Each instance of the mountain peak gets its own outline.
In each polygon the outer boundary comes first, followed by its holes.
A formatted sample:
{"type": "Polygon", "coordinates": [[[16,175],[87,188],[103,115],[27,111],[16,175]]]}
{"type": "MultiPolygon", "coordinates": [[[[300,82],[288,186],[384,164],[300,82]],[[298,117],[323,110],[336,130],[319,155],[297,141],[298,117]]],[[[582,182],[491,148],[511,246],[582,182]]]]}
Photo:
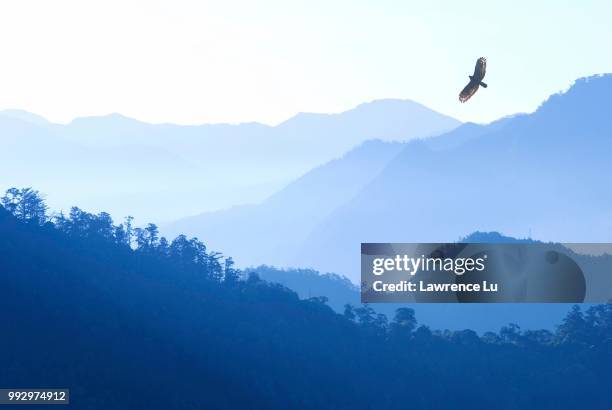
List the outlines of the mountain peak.
{"type": "Polygon", "coordinates": [[[74,119],[70,122],[70,125],[80,124],[87,123],[95,123],[99,122],[102,123],[124,124],[145,125],[146,123],[140,121],[126,116],[117,112],[113,112],[105,115],[98,115],[90,116],[78,117],[74,119]]]}
{"type": "Polygon", "coordinates": [[[288,131],[294,134],[299,131],[306,137],[311,137],[315,135],[326,138],[331,141],[338,139],[340,135],[354,137],[361,136],[363,140],[379,138],[388,141],[404,141],[419,137],[423,137],[442,134],[455,128],[461,124],[458,120],[437,112],[411,100],[403,99],[380,99],[360,104],[354,108],[338,113],[331,114],[315,113],[300,113],[275,127],[280,130],[288,131]]]}
{"type": "Polygon", "coordinates": [[[381,99],[376,99],[366,102],[358,104],[354,109],[367,108],[378,108],[382,107],[386,108],[393,107],[399,107],[401,106],[406,107],[410,106],[415,107],[415,106],[422,107],[428,109],[427,107],[410,99],[390,98],[383,98],[381,99]]]}
{"type": "MultiPolygon", "coordinates": [[[[389,98],[385,98],[381,99],[376,99],[366,102],[361,103],[349,109],[342,111],[333,113],[311,112],[299,112],[281,124],[287,123],[297,119],[320,117],[328,117],[341,116],[354,113],[385,112],[400,110],[422,110],[437,113],[437,112],[419,103],[409,99],[389,98]]],[[[456,120],[458,125],[459,121],[456,120]]]]}
{"type": "Polygon", "coordinates": [[[49,121],[45,118],[39,115],[31,113],[27,111],[19,109],[8,109],[0,111],[0,116],[15,119],[37,125],[48,125],[49,121]]]}
{"type": "Polygon", "coordinates": [[[599,74],[591,76],[579,78],[567,89],[552,95],[541,104],[536,112],[556,112],[559,110],[564,110],[581,113],[581,112],[606,109],[607,111],[612,94],[612,74],[599,74]]]}

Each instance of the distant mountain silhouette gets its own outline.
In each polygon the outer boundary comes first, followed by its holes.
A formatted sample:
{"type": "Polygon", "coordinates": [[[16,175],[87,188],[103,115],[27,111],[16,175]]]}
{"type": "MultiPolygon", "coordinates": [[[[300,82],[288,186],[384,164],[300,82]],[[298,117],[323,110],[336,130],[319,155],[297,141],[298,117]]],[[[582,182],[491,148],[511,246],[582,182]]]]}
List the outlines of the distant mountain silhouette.
{"type": "Polygon", "coordinates": [[[15,109],[8,109],[0,111],[0,117],[11,118],[39,125],[48,125],[49,121],[43,117],[23,110],[15,109]]]}
{"type": "Polygon", "coordinates": [[[260,205],[252,205],[235,207],[228,210],[203,214],[183,219],[177,222],[163,227],[163,231],[171,236],[183,233],[205,238],[210,245],[225,252],[238,255],[243,264],[285,264],[297,253],[310,232],[334,210],[351,199],[365,185],[402,149],[403,144],[378,141],[368,141],[340,158],[314,169],[269,198],[260,205]]]}
{"type": "Polygon", "coordinates": [[[359,242],[456,241],[468,232],[498,230],[521,238],[530,233],[545,241],[569,242],[610,241],[610,207],[612,192],[604,188],[610,184],[608,152],[612,152],[612,120],[606,110],[612,100],[612,75],[579,79],[567,92],[551,96],[535,113],[506,117],[487,125],[465,124],[446,134],[404,143],[399,154],[387,156],[373,150],[381,143],[365,144],[353,153],[313,171],[260,205],[189,218],[170,226],[172,234],[182,230],[207,239],[220,249],[226,249],[245,265],[266,263],[284,266],[310,267],[325,272],[337,272],[357,281],[359,242]],[[359,178],[351,178],[351,172],[359,172],[359,178]],[[353,161],[358,151],[361,161],[353,161]]]}
{"type": "Polygon", "coordinates": [[[612,74],[578,80],[567,92],[551,96],[536,112],[508,118],[484,127],[467,124],[447,134],[431,140],[410,142],[375,178],[347,203],[337,209],[311,233],[300,255],[288,263],[297,266],[309,266],[319,270],[344,274],[355,280],[359,266],[357,251],[360,242],[438,242],[455,241],[467,232],[480,231],[500,231],[516,237],[523,237],[530,232],[541,240],[559,242],[609,242],[612,237],[610,205],[612,201],[610,162],[612,147],[612,120],[608,108],[612,102],[612,74]],[[455,137],[463,140],[459,145],[447,145],[455,137]],[[436,140],[446,142],[435,149],[436,140]]]}
{"type": "Polygon", "coordinates": [[[343,154],[368,139],[397,140],[403,141],[442,133],[458,126],[459,122],[408,100],[382,100],[364,104],[340,114],[299,114],[275,127],[256,123],[187,125],[145,123],[117,114],[79,118],[66,125],[52,124],[40,117],[18,110],[0,112],[0,149],[12,152],[0,165],[0,189],[15,185],[32,185],[47,193],[50,205],[55,208],[65,208],[76,203],[90,209],[106,209],[119,218],[131,211],[143,218],[162,221],[245,203],[257,203],[309,170],[343,154]]]}
{"type": "Polygon", "coordinates": [[[497,232],[482,232],[478,231],[468,235],[460,240],[460,242],[471,243],[534,243],[539,241],[528,238],[519,239],[503,235],[497,232]]]}
{"type": "Polygon", "coordinates": [[[380,139],[384,141],[405,141],[411,139],[441,134],[446,131],[456,128],[459,124],[456,120],[439,114],[420,104],[409,100],[385,99],[362,104],[351,110],[338,114],[325,114],[301,113],[275,127],[278,132],[311,141],[317,140],[326,145],[337,146],[340,152],[345,152],[346,148],[370,139],[380,139]]]}
{"type": "MultiPolygon", "coordinates": [[[[6,155],[0,163],[0,190],[15,185],[34,185],[44,187],[50,206],[56,210],[67,210],[71,203],[88,206],[92,209],[101,209],[103,199],[114,198],[113,211],[120,213],[118,217],[125,216],[129,205],[135,197],[157,190],[179,185],[182,177],[195,172],[195,167],[177,156],[161,148],[152,146],[133,146],[94,148],[86,146],[68,138],[52,125],[29,119],[24,119],[24,115],[0,115],[0,147],[6,155]]],[[[152,215],[150,211],[143,213],[145,217],[152,215]]],[[[154,203],[148,197],[148,204],[154,203]]],[[[164,198],[168,200],[168,193],[164,198]]]]}
{"type": "MultiPolygon", "coordinates": [[[[186,221],[181,226],[198,237],[215,239],[221,236],[218,232],[235,232],[245,236],[234,240],[231,252],[242,265],[266,263],[287,267],[296,266],[341,274],[358,283],[360,242],[456,241],[475,231],[498,231],[508,233],[507,237],[472,237],[471,240],[506,241],[531,235],[545,241],[566,242],[610,241],[612,192],[605,187],[612,185],[609,154],[612,150],[612,119],[606,109],[612,102],[612,74],[578,80],[567,92],[551,96],[535,113],[507,117],[488,125],[465,124],[446,134],[403,144],[402,151],[392,157],[379,173],[363,179],[368,182],[344,204],[326,200],[330,184],[325,181],[335,181],[334,168],[344,169],[341,158],[333,168],[320,167],[317,185],[310,185],[309,190],[295,190],[283,207],[272,207],[267,201],[250,209],[248,214],[257,216],[254,226],[267,227],[248,233],[251,222],[223,212],[186,221]],[[328,202],[335,208],[303,239],[303,230],[293,236],[290,225],[278,231],[277,224],[293,215],[306,215],[314,197],[320,202],[328,202]],[[294,244],[297,239],[301,243],[294,254],[287,253],[286,242],[294,244]],[[258,251],[263,249],[270,259],[258,258],[258,251]]],[[[444,307],[420,307],[419,315],[440,327],[450,327],[468,316],[484,323],[491,316],[504,317],[508,309],[503,306],[453,306],[443,313],[444,307]]],[[[516,309],[521,324],[532,320],[540,326],[552,326],[568,307],[561,305],[525,305],[516,309]]]]}

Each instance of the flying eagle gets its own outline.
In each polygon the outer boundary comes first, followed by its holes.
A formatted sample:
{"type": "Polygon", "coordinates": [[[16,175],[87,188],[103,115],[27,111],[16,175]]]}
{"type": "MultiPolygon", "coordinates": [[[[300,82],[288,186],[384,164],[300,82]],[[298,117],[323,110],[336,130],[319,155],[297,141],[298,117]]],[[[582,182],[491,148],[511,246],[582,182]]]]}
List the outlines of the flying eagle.
{"type": "Polygon", "coordinates": [[[482,81],[486,73],[486,57],[481,57],[477,61],[473,75],[469,76],[470,81],[461,92],[459,96],[459,100],[463,103],[470,99],[476,92],[480,86],[486,88],[487,84],[482,81]]]}

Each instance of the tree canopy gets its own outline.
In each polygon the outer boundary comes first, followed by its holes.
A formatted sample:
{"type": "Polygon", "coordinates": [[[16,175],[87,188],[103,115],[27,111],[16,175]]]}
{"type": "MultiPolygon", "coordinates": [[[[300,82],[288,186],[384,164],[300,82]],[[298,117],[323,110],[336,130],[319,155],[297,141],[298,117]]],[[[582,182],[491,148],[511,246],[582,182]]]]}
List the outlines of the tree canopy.
{"type": "Polygon", "coordinates": [[[1,386],[30,387],[70,387],[73,406],[84,409],[133,408],[226,408],[447,409],[466,408],[609,409],[612,402],[609,375],[612,370],[612,305],[575,307],[556,331],[523,331],[517,323],[480,336],[469,329],[454,332],[420,325],[411,308],[402,307],[390,321],[369,305],[346,306],[344,315],[335,313],[320,296],[301,300],[289,289],[237,270],[232,259],[210,250],[199,240],[181,235],[170,241],[160,236],[156,224],[134,227],[132,217],[116,225],[108,213],[92,214],[74,207],[67,214],[48,215],[42,196],[33,189],[9,189],[0,208],[0,313],[5,332],[0,340],[1,386]]]}

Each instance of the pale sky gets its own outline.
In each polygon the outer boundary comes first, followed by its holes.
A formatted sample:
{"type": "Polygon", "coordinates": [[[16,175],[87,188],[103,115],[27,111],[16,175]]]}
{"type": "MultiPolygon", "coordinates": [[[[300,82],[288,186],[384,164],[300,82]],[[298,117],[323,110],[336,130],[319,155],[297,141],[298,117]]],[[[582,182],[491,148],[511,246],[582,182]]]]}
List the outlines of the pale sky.
{"type": "Polygon", "coordinates": [[[244,0],[234,1],[171,0],[121,1],[20,0],[0,2],[0,109],[20,108],[42,115],[55,122],[67,122],[75,117],[116,112],[145,121],[188,123],[257,121],[274,125],[299,112],[340,112],[366,101],[382,98],[408,98],[464,121],[487,122],[508,114],[532,111],[550,94],[567,88],[575,78],[612,71],[612,23],[612,2],[608,1],[335,1],[244,0]],[[488,87],[463,106],[456,98],[480,55],[488,58],[488,87]]]}

